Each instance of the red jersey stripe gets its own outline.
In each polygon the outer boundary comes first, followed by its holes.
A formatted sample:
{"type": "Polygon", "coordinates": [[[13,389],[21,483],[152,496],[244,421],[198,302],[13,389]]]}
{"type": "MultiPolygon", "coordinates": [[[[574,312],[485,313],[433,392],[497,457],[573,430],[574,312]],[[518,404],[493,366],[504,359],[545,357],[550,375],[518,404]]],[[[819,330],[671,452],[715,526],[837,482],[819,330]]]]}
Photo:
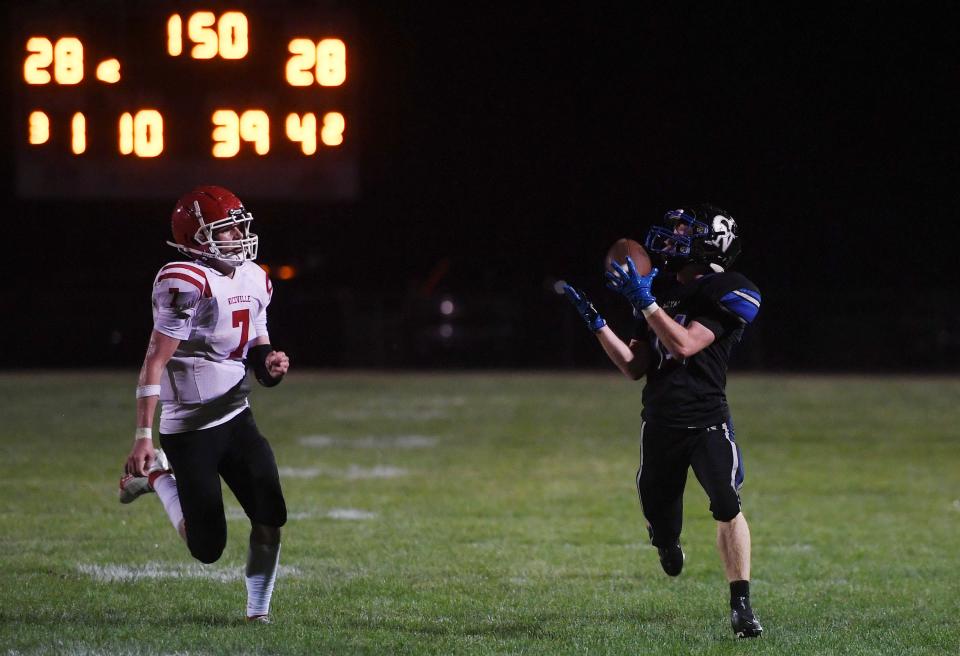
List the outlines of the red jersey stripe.
{"type": "Polygon", "coordinates": [[[206,276],[204,270],[194,265],[186,263],[178,262],[170,263],[161,268],[161,271],[163,271],[174,268],[182,268],[193,272],[201,276],[206,280],[206,276]]]}
{"type": "Polygon", "coordinates": [[[205,297],[212,297],[212,293],[204,270],[192,264],[180,262],[173,262],[175,263],[170,263],[161,268],[160,272],[171,272],[177,268],[181,268],[199,275],[203,280],[203,286],[202,290],[205,297]]]}
{"type": "Polygon", "coordinates": [[[174,272],[168,272],[160,275],[157,280],[158,282],[167,279],[174,278],[186,281],[197,287],[206,297],[210,297],[209,287],[206,282],[202,283],[196,279],[184,273],[174,272]]]}
{"type": "Polygon", "coordinates": [[[203,279],[204,284],[209,284],[207,281],[207,272],[197,266],[183,262],[171,262],[159,270],[164,271],[178,269],[185,269],[188,271],[192,271],[203,279]]]}

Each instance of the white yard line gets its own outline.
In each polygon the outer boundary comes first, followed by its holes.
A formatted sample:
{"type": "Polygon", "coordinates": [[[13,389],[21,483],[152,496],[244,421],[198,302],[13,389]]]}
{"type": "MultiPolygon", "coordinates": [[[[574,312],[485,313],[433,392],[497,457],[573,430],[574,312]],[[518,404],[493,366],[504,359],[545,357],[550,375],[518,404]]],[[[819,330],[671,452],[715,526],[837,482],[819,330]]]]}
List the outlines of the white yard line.
{"type": "MultiPolygon", "coordinates": [[[[332,508],[327,510],[288,512],[288,521],[299,521],[323,518],[341,520],[367,520],[376,518],[377,514],[373,512],[352,508],[332,508]]],[[[246,521],[247,517],[241,508],[227,508],[225,512],[226,519],[229,521],[246,521]]]]}
{"type": "Polygon", "coordinates": [[[430,448],[436,446],[439,438],[422,435],[370,436],[352,438],[326,435],[310,435],[298,438],[298,442],[304,446],[320,448],[333,447],[373,449],[399,448],[403,449],[420,448],[430,448]]]}
{"type": "Polygon", "coordinates": [[[315,478],[321,475],[324,471],[319,468],[314,467],[310,468],[278,467],[278,472],[281,478],[315,478]]]}
{"type": "Polygon", "coordinates": [[[357,465],[350,465],[348,469],[342,473],[342,477],[348,480],[369,479],[384,479],[402,477],[408,475],[408,470],[390,465],[380,465],[372,467],[364,467],[357,465]]]}
{"type": "Polygon", "coordinates": [[[397,478],[408,475],[408,470],[390,465],[379,465],[371,467],[365,467],[360,465],[352,464],[346,469],[311,467],[300,468],[294,467],[279,467],[278,471],[281,478],[302,478],[307,479],[321,477],[337,478],[349,480],[397,478]]]}
{"type": "MultiPolygon", "coordinates": [[[[243,565],[224,566],[220,565],[203,565],[196,563],[168,563],[150,562],[143,565],[102,564],[78,564],[77,571],[99,582],[111,583],[116,582],[133,582],[145,580],[168,579],[199,579],[229,582],[243,579],[243,565]]],[[[281,565],[279,575],[283,577],[300,578],[300,571],[297,567],[281,565]]]]}
{"type": "Polygon", "coordinates": [[[352,520],[366,520],[376,518],[376,514],[371,512],[349,508],[334,508],[326,513],[326,517],[333,519],[352,520]]]}

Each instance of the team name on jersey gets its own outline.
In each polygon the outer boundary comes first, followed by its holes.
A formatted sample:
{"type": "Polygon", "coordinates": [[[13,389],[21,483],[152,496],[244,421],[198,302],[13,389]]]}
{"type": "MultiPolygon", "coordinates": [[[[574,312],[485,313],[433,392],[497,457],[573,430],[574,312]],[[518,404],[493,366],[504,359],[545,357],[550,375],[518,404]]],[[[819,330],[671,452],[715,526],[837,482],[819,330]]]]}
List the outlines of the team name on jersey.
{"type": "Polygon", "coordinates": [[[250,303],[252,297],[249,295],[240,295],[236,296],[228,297],[228,304],[233,305],[231,304],[244,303],[250,303]]]}

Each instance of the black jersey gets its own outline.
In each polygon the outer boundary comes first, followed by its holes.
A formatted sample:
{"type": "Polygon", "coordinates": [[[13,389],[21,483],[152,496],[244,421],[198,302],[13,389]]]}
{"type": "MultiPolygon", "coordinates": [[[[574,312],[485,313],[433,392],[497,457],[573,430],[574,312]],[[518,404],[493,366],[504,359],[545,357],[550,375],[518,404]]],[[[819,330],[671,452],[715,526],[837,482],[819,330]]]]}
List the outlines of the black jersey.
{"type": "Polygon", "coordinates": [[[651,341],[652,359],[647,371],[647,381],[643,391],[643,419],[651,423],[671,427],[705,427],[725,422],[729,415],[725,392],[726,376],[730,354],[735,343],[739,342],[745,326],[752,322],[759,310],[761,296],[757,287],[741,273],[724,272],[705,275],[687,284],[673,283],[657,291],[658,306],[680,324],[686,326],[695,321],[712,331],[717,338],[707,348],[682,361],[671,356],[641,316],[635,328],[635,339],[651,341]]]}

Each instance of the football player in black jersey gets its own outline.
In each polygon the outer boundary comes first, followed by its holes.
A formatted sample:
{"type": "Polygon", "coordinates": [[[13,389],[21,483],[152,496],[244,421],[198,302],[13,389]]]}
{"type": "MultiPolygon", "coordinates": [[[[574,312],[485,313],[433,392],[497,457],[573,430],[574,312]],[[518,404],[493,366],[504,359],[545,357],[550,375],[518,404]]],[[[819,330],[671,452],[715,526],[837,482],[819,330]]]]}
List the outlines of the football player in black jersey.
{"type": "Polygon", "coordinates": [[[646,249],[667,275],[660,275],[657,268],[641,276],[630,257],[622,264],[614,262],[606,274],[608,286],[624,295],[633,307],[637,325],[628,345],[615,334],[581,291],[567,285],[564,290],[613,363],[633,381],[646,376],[641,427],[641,460],[636,482],[652,545],[657,547],[663,570],[672,577],[680,574],[685,559],[680,543],[683,492],[690,467],[709,497],[711,512],[718,523],[717,544],[730,585],[732,626],[737,637],[757,637],[763,631],[750,606],[750,532],[740,506],[739,492],[744,472],[725,394],[726,374],[731,350],[758,313],[761,297],[757,287],[742,274],[728,270],[741,248],[735,220],[721,209],[706,204],[668,211],[663,225],[651,227],[645,241],[646,249]]]}

